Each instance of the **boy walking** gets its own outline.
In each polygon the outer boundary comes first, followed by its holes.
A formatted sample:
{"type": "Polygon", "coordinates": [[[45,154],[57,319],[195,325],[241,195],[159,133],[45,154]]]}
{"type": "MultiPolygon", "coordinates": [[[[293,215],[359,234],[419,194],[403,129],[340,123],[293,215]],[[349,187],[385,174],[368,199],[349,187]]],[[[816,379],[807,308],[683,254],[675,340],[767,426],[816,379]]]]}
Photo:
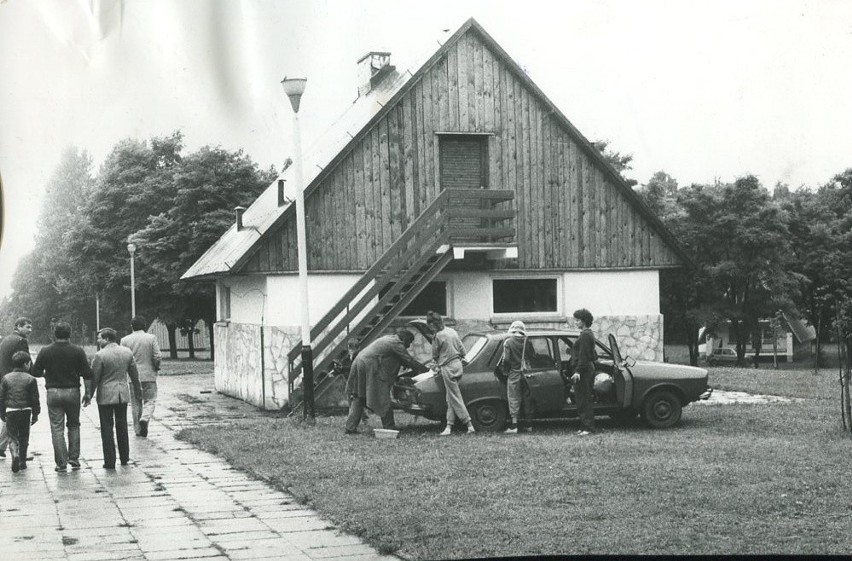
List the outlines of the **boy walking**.
{"type": "Polygon", "coordinates": [[[40,411],[39,393],[36,379],[29,374],[31,366],[31,359],[29,353],[25,351],[16,351],[12,357],[13,370],[4,376],[0,382],[0,417],[6,424],[9,440],[9,448],[12,455],[12,472],[16,473],[22,469],[27,469],[26,460],[31,425],[37,422],[40,411]]]}

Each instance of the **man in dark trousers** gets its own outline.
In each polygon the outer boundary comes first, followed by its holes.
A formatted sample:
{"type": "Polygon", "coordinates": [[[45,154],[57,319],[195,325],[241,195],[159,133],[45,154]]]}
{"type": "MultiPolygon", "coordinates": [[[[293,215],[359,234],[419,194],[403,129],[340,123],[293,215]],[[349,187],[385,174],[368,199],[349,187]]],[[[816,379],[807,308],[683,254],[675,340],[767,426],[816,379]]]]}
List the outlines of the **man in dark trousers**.
{"type": "Polygon", "coordinates": [[[80,379],[91,380],[91,369],[84,350],[70,342],[71,326],[65,322],[58,322],[53,329],[55,342],[40,350],[33,368],[33,377],[44,377],[47,394],[47,407],[51,430],[56,472],[65,472],[68,464],[74,469],[80,468],[80,414],[81,400],[80,379]],[[66,444],[65,429],[66,425],[68,434],[66,444]]]}
{"type": "Polygon", "coordinates": [[[141,395],[141,387],[135,362],[132,351],[117,344],[116,332],[110,328],[103,328],[98,334],[98,344],[101,348],[93,358],[91,390],[87,387],[87,392],[83,402],[83,406],[88,406],[94,394],[97,400],[99,414],[105,469],[115,469],[116,451],[116,440],[118,447],[119,457],[122,465],[129,464],[129,444],[127,422],[127,408],[132,396],[128,378],[132,384],[135,395],[141,395]],[[115,436],[112,434],[115,427],[115,436]]]}
{"type": "MultiPolygon", "coordinates": [[[[24,351],[29,354],[28,337],[32,330],[32,320],[26,317],[20,317],[15,321],[13,333],[9,334],[0,341],[0,379],[15,368],[12,358],[17,351],[24,351]]],[[[5,422],[0,421],[0,457],[6,457],[5,451],[9,441],[8,434],[6,428],[5,422]]]]}
{"type": "Polygon", "coordinates": [[[394,334],[380,337],[366,347],[354,358],[345,391],[350,398],[350,407],[345,430],[346,434],[357,434],[357,427],[362,417],[362,413],[365,406],[381,418],[383,429],[395,429],[394,415],[390,401],[390,392],[397,378],[400,368],[404,363],[418,373],[429,371],[427,367],[412,357],[407,350],[415,338],[410,331],[403,329],[394,334]]]}
{"type": "Polygon", "coordinates": [[[594,363],[597,357],[595,349],[595,339],[590,327],[593,321],[593,315],[586,309],[577,309],[573,315],[576,327],[582,331],[573,346],[572,359],[575,369],[572,378],[574,385],[579,417],[581,422],[581,428],[576,434],[582,436],[597,432],[594,422],[593,399],[593,389],[595,372],[594,363]]]}

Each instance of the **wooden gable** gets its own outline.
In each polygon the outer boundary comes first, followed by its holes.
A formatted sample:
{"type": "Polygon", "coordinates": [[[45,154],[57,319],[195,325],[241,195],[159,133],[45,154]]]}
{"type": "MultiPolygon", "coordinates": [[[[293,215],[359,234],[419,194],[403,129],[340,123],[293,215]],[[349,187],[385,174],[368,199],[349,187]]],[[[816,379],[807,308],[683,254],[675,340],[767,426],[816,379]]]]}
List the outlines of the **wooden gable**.
{"type": "MultiPolygon", "coordinates": [[[[465,139],[457,135],[471,134],[483,140],[484,154],[480,154],[488,188],[515,190],[518,260],[503,265],[527,270],[562,269],[662,268],[683,265],[683,254],[668,232],[571,124],[476,22],[471,19],[411,78],[384,109],[363,128],[306,190],[306,218],[309,270],[362,271],[372,265],[442,189],[441,144],[465,139]]],[[[290,212],[258,245],[255,252],[242,268],[243,272],[296,271],[295,213],[290,212]]],[[[471,174],[469,167],[459,173],[471,174]]]]}

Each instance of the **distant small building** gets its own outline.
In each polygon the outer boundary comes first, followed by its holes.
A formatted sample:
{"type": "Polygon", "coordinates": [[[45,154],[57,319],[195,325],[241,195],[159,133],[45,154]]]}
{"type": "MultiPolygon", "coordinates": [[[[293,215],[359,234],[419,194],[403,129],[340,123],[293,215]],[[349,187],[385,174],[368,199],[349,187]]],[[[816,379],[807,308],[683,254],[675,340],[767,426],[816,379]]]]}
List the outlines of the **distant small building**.
{"type": "MultiPolygon", "coordinates": [[[[792,318],[785,314],[782,318],[781,325],[774,334],[770,319],[760,320],[759,324],[761,329],[762,336],[760,356],[769,357],[773,356],[773,339],[775,335],[778,357],[789,362],[797,361],[813,356],[816,337],[815,329],[799,319],[792,318]]],[[[706,356],[713,348],[735,347],[736,343],[731,334],[730,323],[727,322],[717,328],[714,336],[704,330],[699,338],[707,341],[699,346],[699,354],[706,356]]],[[[752,356],[756,353],[754,346],[750,339],[746,352],[746,356],[752,356]]]]}

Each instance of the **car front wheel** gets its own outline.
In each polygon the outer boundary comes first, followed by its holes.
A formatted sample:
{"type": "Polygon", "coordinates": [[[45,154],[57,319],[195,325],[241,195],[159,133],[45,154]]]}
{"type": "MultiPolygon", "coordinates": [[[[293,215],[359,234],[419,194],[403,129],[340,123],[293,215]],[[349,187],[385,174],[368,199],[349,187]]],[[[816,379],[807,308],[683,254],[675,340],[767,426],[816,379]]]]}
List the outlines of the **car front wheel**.
{"type": "Polygon", "coordinates": [[[479,402],[469,406],[469,412],[474,426],[476,430],[486,432],[494,432],[502,430],[506,423],[508,415],[506,404],[501,401],[493,400],[491,401],[479,402]]]}
{"type": "Polygon", "coordinates": [[[669,391],[661,390],[653,393],[646,399],[643,405],[643,418],[648,425],[658,429],[671,427],[680,420],[682,412],[682,406],[678,397],[669,391]]]}

